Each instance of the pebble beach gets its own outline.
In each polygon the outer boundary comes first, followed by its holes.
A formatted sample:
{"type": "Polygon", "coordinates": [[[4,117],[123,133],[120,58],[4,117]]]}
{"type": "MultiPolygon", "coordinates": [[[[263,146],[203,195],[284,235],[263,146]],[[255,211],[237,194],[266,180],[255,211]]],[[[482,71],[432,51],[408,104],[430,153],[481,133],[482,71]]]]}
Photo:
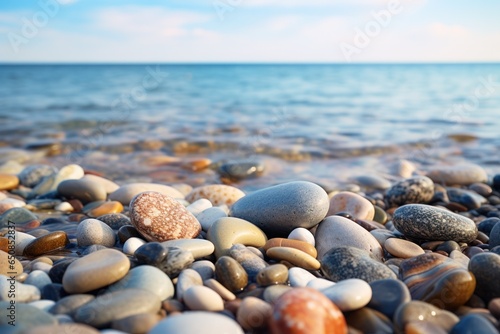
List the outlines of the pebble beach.
{"type": "Polygon", "coordinates": [[[59,167],[47,164],[26,165],[17,174],[0,172],[0,328],[3,333],[253,333],[498,333],[500,315],[500,174],[490,176],[481,166],[470,163],[421,170],[410,161],[400,160],[398,172],[387,178],[368,176],[334,189],[305,180],[286,182],[247,191],[226,180],[258,179],[266,165],[232,162],[222,166],[208,163],[198,169],[217,168],[223,182],[193,186],[186,183],[133,182],[118,184],[98,171],[71,164],[59,167]]]}

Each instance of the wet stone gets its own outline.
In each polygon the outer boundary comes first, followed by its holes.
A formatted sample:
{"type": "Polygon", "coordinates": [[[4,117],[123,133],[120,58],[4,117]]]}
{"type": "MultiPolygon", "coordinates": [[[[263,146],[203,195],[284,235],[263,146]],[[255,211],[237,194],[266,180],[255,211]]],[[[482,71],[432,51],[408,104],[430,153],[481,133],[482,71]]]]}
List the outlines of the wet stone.
{"type": "Polygon", "coordinates": [[[79,258],[73,257],[69,257],[71,258],[67,258],[60,260],[56,263],[54,263],[48,274],[53,283],[62,283],[62,279],[65,272],[70,264],[78,259],[79,258]]]}
{"type": "Polygon", "coordinates": [[[13,223],[16,227],[16,229],[20,225],[25,225],[29,223],[34,221],[38,221],[38,217],[32,213],[28,210],[23,208],[12,208],[3,213],[0,217],[0,228],[7,227],[9,226],[9,220],[12,227],[13,223]]]}
{"type": "Polygon", "coordinates": [[[63,314],[73,316],[73,314],[78,308],[87,303],[95,299],[95,296],[88,294],[74,294],[65,297],[57,301],[56,304],[51,307],[48,312],[55,315],[59,314],[63,314]]]}
{"type": "Polygon", "coordinates": [[[145,244],[140,247],[135,251],[134,256],[138,259],[139,263],[144,264],[151,265],[157,267],[159,267],[163,262],[166,259],[168,251],[166,247],[157,242],[151,242],[145,244]]]}
{"type": "Polygon", "coordinates": [[[114,231],[107,225],[100,221],[96,219],[86,219],[79,224],[77,228],[76,235],[77,240],[79,246],[87,246],[96,244],[101,245],[108,247],[113,247],[115,243],[116,239],[116,235],[114,231]]]}
{"type": "Polygon", "coordinates": [[[263,163],[259,162],[243,161],[238,162],[230,162],[222,164],[218,169],[218,172],[222,178],[226,178],[230,180],[241,180],[256,177],[262,174],[265,168],[263,163]]]}
{"type": "Polygon", "coordinates": [[[25,168],[18,176],[21,184],[24,186],[31,188],[35,187],[44,177],[50,175],[54,174],[58,171],[55,167],[47,165],[30,165],[25,168]]]}
{"type": "Polygon", "coordinates": [[[474,275],[477,281],[475,293],[486,302],[488,302],[492,299],[500,297],[500,279],[500,255],[490,252],[485,252],[487,253],[478,254],[472,257],[469,263],[469,269],[474,275]]]}
{"type": "Polygon", "coordinates": [[[392,186],[386,193],[386,199],[390,207],[391,206],[399,206],[407,204],[427,203],[430,202],[434,194],[434,182],[426,176],[416,176],[399,182],[392,186]]]}
{"type": "Polygon", "coordinates": [[[459,250],[460,252],[460,246],[457,242],[453,241],[446,241],[441,244],[437,246],[436,251],[443,251],[449,254],[451,254],[451,252],[455,250],[459,250]]]}
{"type": "Polygon", "coordinates": [[[472,191],[456,188],[447,188],[447,193],[450,201],[458,203],[464,205],[468,210],[477,209],[483,204],[487,203],[487,199],[480,195],[472,191]]]}
{"type": "Polygon", "coordinates": [[[215,275],[217,280],[230,291],[234,293],[240,292],[247,286],[248,282],[248,276],[244,268],[234,259],[228,256],[221,256],[217,261],[215,265],[215,275]]]}
{"type": "Polygon", "coordinates": [[[259,271],[256,277],[257,283],[261,286],[267,286],[277,284],[285,284],[288,280],[288,269],[285,265],[281,264],[275,264],[264,268],[259,271]]]}
{"type": "Polygon", "coordinates": [[[498,330],[494,326],[494,325],[483,316],[479,314],[468,314],[461,318],[459,322],[451,329],[450,334],[467,334],[471,333],[494,334],[498,334],[498,330]]]}
{"type": "Polygon", "coordinates": [[[393,319],[396,331],[399,333],[403,333],[407,332],[407,326],[413,322],[428,322],[442,329],[447,333],[448,333],[455,324],[458,323],[459,319],[456,315],[448,311],[442,310],[430,304],[419,301],[411,301],[402,305],[397,309],[393,319]]]}
{"type": "Polygon", "coordinates": [[[118,230],[117,234],[119,239],[122,244],[124,243],[130,238],[134,237],[143,239],[142,235],[140,234],[134,226],[130,225],[125,225],[121,227],[118,230]]]}
{"type": "Polygon", "coordinates": [[[36,257],[65,247],[69,242],[66,232],[60,231],[56,231],[37,238],[27,245],[24,250],[23,255],[29,257],[36,257]]]}
{"type": "Polygon", "coordinates": [[[120,202],[116,201],[108,201],[94,208],[87,213],[88,216],[94,218],[105,215],[112,214],[117,214],[123,211],[123,206],[120,202]]]}
{"type": "Polygon", "coordinates": [[[374,310],[367,307],[350,312],[346,314],[346,319],[347,323],[351,328],[355,328],[363,333],[372,333],[383,334],[385,333],[390,334],[394,333],[393,325],[390,319],[383,314],[375,310],[374,310]]]}
{"type": "Polygon", "coordinates": [[[245,270],[248,276],[248,281],[251,283],[255,283],[257,280],[257,276],[261,270],[267,267],[268,265],[265,261],[241,244],[234,244],[229,251],[229,255],[237,261],[245,270]]]}
{"type": "Polygon", "coordinates": [[[377,280],[370,283],[372,290],[372,297],[367,306],[382,313],[392,320],[392,318],[396,310],[399,306],[411,301],[411,295],[406,285],[399,280],[389,279],[385,279],[381,280],[377,280]]]}

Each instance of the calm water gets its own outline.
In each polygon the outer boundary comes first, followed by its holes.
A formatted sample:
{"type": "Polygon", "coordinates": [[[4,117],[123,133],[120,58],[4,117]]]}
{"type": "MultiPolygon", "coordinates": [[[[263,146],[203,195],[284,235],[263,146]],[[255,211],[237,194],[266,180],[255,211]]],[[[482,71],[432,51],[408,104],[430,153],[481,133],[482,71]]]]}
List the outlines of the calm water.
{"type": "Polygon", "coordinates": [[[134,180],[199,183],[218,182],[217,174],[211,170],[193,174],[177,164],[157,166],[148,163],[150,156],[175,155],[184,159],[207,157],[214,161],[250,159],[263,161],[268,169],[262,178],[243,182],[240,186],[248,188],[299,178],[326,183],[343,183],[356,174],[389,174],[391,164],[401,158],[411,160],[423,168],[430,164],[444,164],[467,160],[481,164],[491,172],[499,172],[500,122],[500,64],[478,65],[80,65],[0,66],[0,147],[0,165],[12,160],[22,163],[49,162],[59,165],[75,162],[90,168],[102,170],[117,181],[134,180]],[[464,143],[456,136],[465,134],[475,138],[464,143]]]}

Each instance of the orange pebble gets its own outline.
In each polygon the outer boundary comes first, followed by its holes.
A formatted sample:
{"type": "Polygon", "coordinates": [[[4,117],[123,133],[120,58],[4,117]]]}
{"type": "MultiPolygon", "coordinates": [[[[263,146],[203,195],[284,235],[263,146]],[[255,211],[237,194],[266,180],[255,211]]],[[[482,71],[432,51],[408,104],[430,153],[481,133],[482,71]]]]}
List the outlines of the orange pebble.
{"type": "Polygon", "coordinates": [[[289,247],[298,249],[310,255],[315,258],[317,257],[317,252],[316,248],[312,245],[306,242],[298,240],[281,238],[272,238],[267,241],[264,247],[266,251],[270,248],[275,247],[289,247]]]}

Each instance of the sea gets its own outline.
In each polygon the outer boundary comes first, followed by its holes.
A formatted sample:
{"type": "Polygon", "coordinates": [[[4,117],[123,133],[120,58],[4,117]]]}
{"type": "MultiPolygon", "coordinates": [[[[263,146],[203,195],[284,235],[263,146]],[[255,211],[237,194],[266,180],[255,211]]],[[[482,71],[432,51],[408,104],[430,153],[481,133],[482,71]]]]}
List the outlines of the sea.
{"type": "Polygon", "coordinates": [[[422,171],[437,165],[450,165],[469,162],[481,165],[492,175],[500,172],[500,64],[129,64],[0,64],[0,171],[20,170],[25,164],[46,163],[59,166],[76,163],[121,183],[143,182],[203,184],[229,182],[220,178],[217,167],[228,162],[247,162],[264,165],[264,172],[258,177],[229,181],[241,188],[251,190],[293,180],[309,180],[332,188],[348,184],[360,176],[369,175],[391,179],[395,177],[394,168],[403,160],[409,161],[422,171]],[[196,170],[191,166],[208,159],[207,168],[196,170]]]}

